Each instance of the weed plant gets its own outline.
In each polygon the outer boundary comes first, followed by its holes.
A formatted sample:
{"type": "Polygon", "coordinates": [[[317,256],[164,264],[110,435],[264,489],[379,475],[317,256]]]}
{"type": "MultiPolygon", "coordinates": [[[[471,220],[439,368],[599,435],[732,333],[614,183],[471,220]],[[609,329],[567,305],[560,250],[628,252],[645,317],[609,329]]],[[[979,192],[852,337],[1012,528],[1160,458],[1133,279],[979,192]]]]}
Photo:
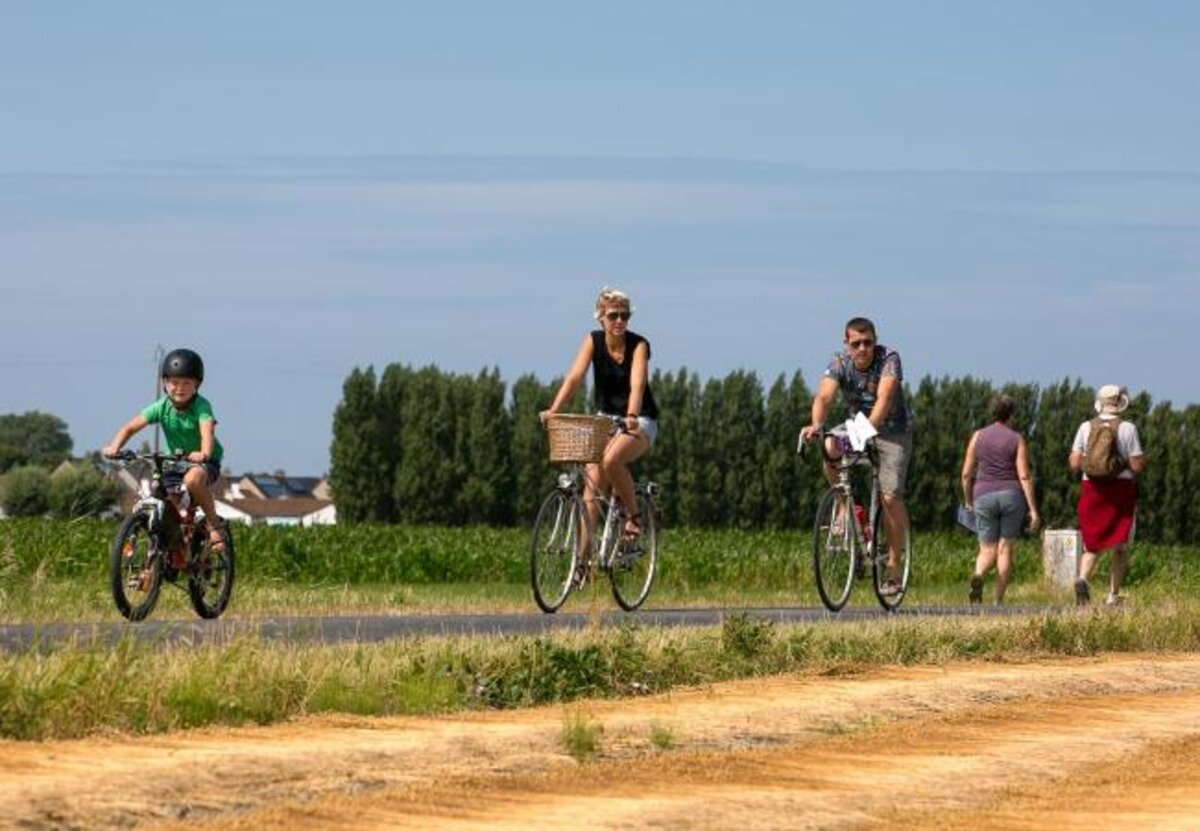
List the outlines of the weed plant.
{"type": "Polygon", "coordinates": [[[657,722],[651,724],[649,737],[651,745],[655,750],[662,752],[672,749],[676,744],[676,739],[674,731],[668,726],[657,722]]]}
{"type": "Polygon", "coordinates": [[[584,711],[577,709],[572,709],[565,714],[561,742],[567,753],[580,763],[593,759],[599,754],[601,746],[601,737],[603,733],[603,726],[584,711]]]}

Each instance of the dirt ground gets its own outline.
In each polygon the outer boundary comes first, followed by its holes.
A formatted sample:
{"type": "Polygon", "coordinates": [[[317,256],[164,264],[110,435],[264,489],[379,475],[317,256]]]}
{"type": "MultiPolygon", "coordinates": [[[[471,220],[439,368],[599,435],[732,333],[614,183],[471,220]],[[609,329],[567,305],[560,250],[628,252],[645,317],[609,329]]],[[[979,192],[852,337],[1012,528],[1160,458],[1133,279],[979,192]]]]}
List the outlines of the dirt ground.
{"type": "Polygon", "coordinates": [[[815,828],[1060,829],[1200,827],[1200,655],[1134,655],[1025,664],[976,663],[888,670],[843,677],[756,679],[631,700],[429,718],[311,718],[275,727],[201,730],[147,738],[120,737],[45,743],[0,742],[0,826],[18,828],[372,829],[377,828],[613,828],[702,829],[815,828]],[[563,750],[563,726],[574,719],[601,726],[599,758],[580,765],[563,750]]]}

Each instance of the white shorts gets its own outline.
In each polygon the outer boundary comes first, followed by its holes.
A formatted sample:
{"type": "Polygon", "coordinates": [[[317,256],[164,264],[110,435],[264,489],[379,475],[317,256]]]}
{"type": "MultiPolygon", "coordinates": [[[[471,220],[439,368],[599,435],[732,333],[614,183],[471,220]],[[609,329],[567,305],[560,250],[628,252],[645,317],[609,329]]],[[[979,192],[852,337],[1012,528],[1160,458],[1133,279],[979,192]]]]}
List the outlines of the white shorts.
{"type": "MultiPolygon", "coordinates": [[[[655,441],[657,434],[657,420],[642,416],[638,416],[638,432],[646,436],[649,446],[652,447],[655,441]]],[[[612,414],[600,412],[599,415],[613,417],[612,414]]]]}

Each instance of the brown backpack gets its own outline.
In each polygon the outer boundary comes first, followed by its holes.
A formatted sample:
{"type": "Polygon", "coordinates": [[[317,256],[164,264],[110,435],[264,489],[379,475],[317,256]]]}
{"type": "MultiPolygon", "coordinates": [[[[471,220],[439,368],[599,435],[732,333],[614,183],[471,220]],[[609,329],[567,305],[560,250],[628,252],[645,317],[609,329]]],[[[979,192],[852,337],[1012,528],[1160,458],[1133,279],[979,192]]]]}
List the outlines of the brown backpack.
{"type": "Polygon", "coordinates": [[[1118,433],[1121,420],[1095,418],[1090,421],[1090,429],[1082,461],[1082,470],[1090,479],[1100,479],[1113,478],[1125,469],[1125,462],[1120,453],[1118,442],[1118,433]]]}

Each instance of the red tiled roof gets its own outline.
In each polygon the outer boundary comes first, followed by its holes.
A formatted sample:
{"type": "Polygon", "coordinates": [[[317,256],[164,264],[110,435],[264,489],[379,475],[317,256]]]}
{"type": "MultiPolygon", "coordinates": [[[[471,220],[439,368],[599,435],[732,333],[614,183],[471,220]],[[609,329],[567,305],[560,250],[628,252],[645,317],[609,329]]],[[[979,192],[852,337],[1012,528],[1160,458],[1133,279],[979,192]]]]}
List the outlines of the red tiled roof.
{"type": "Polygon", "coordinates": [[[286,499],[272,499],[250,498],[219,500],[229,507],[256,518],[280,517],[295,518],[306,516],[333,504],[332,501],[313,498],[294,497],[286,499]]]}

